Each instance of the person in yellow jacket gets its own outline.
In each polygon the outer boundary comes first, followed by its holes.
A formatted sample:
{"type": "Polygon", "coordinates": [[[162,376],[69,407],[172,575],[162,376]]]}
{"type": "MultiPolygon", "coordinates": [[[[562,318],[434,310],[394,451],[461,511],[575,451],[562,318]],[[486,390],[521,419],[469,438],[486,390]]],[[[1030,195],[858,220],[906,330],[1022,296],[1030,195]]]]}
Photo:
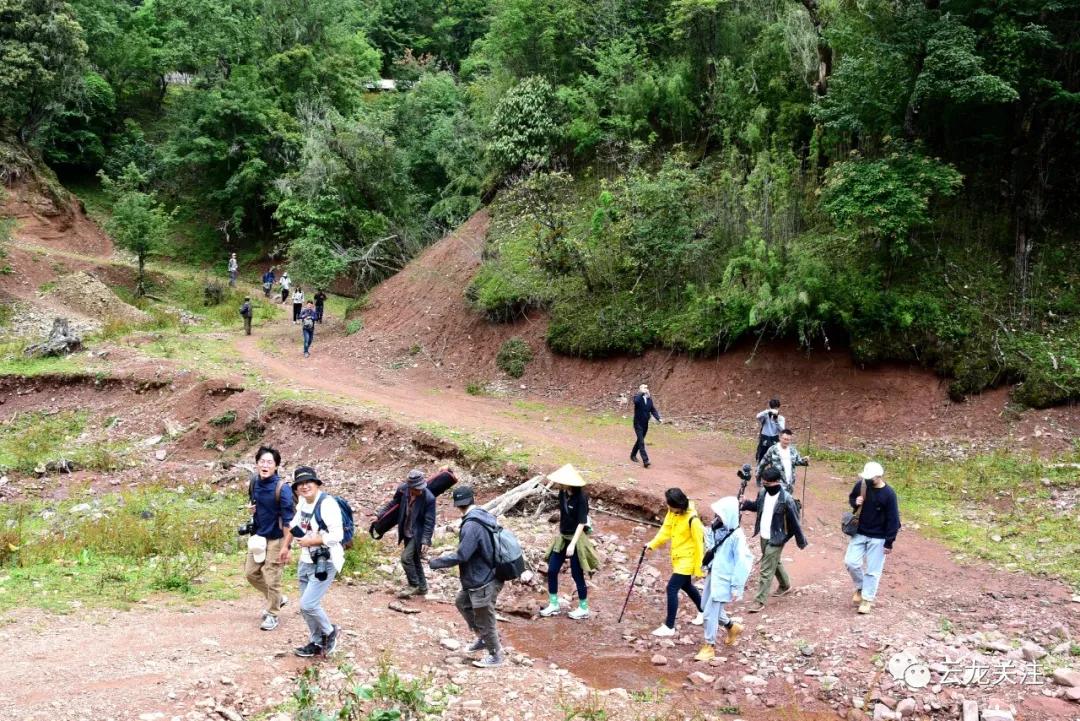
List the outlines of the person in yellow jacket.
{"type": "Polygon", "coordinates": [[[662,526],[656,536],[645,546],[646,550],[655,550],[670,540],[673,572],[667,584],[667,612],[665,622],[651,633],[655,636],[666,637],[675,636],[675,620],[678,609],[678,593],[683,590],[694,603],[697,611],[693,624],[701,625],[704,620],[701,595],[693,584],[693,579],[703,577],[704,537],[704,526],[693,505],[680,488],[669,488],[664,495],[668,510],[662,526]]]}

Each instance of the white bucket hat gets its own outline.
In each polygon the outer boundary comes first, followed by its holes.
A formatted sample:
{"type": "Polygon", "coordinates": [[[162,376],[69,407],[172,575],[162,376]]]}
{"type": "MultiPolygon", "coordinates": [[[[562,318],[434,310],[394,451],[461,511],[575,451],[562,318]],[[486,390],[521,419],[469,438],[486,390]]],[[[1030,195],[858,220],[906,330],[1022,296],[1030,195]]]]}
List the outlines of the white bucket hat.
{"type": "Polygon", "coordinates": [[[253,535],[248,538],[248,549],[252,554],[253,560],[257,563],[263,563],[266,557],[267,539],[263,536],[253,535]]]}
{"type": "Polygon", "coordinates": [[[864,466],[862,470],[859,474],[859,477],[865,480],[869,480],[884,475],[884,469],[879,463],[872,461],[868,461],[864,466]]]}

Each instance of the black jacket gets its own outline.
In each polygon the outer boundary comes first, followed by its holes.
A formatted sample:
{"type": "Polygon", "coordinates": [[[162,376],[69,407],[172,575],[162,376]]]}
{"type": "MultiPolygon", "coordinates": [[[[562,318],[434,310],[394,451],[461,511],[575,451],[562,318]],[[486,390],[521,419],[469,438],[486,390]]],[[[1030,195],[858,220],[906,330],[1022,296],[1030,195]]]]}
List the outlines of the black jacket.
{"type": "Polygon", "coordinates": [[[245,301],[242,305],[239,312],[241,316],[246,318],[251,317],[252,313],[252,308],[250,302],[245,301]]]}
{"type": "MultiPolygon", "coordinates": [[[[436,498],[427,488],[413,501],[421,505],[416,510],[412,535],[419,538],[422,545],[431,545],[436,522],[436,498]]],[[[406,483],[398,487],[401,500],[398,511],[398,520],[397,527],[399,544],[405,542],[406,536],[406,525],[409,497],[409,490],[406,483]]]]}
{"type": "Polygon", "coordinates": [[[633,422],[635,426],[648,426],[650,415],[660,421],[660,416],[653,402],[651,395],[647,397],[639,393],[633,397],[634,411],[634,418],[633,422]]]}
{"type": "MultiPolygon", "coordinates": [[[[773,546],[782,547],[794,536],[800,550],[808,545],[800,524],[795,501],[786,491],[781,490],[774,509],[774,516],[772,520],[770,537],[768,543],[773,546]]],[[[763,487],[759,492],[755,501],[743,500],[740,510],[754,511],[757,515],[753,535],[759,535],[761,522],[760,515],[764,505],[766,492],[763,487]]]]}
{"type": "Polygon", "coordinates": [[[498,527],[495,517],[481,507],[475,507],[464,516],[459,533],[459,543],[455,552],[431,560],[428,565],[433,569],[437,569],[460,565],[459,578],[464,589],[478,589],[494,580],[494,549],[492,535],[498,527]]]}
{"type": "MultiPolygon", "coordinates": [[[[891,549],[901,526],[898,508],[898,499],[891,486],[885,485],[881,488],[875,488],[872,482],[868,481],[867,493],[863,509],[860,514],[857,533],[870,538],[885,539],[885,547],[891,549]]],[[[855,484],[849,496],[849,504],[853,509],[857,508],[856,500],[861,494],[861,480],[855,484]]]]}

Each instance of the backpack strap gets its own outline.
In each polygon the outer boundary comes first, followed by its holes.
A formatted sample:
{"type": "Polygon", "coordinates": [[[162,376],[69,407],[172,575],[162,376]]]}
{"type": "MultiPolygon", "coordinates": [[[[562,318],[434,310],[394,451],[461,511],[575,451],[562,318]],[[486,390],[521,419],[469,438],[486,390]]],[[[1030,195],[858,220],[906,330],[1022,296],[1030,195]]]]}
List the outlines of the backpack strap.
{"type": "Polygon", "coordinates": [[[501,527],[494,530],[482,523],[476,518],[465,518],[462,522],[462,528],[468,521],[473,521],[480,525],[483,529],[487,530],[491,538],[492,548],[492,566],[494,567],[498,561],[497,557],[498,551],[497,552],[496,534],[501,527]]]}
{"type": "Polygon", "coordinates": [[[321,516],[320,509],[321,504],[326,497],[326,493],[321,493],[314,506],[313,517],[320,531],[328,531],[328,528],[323,521],[321,516]]]}

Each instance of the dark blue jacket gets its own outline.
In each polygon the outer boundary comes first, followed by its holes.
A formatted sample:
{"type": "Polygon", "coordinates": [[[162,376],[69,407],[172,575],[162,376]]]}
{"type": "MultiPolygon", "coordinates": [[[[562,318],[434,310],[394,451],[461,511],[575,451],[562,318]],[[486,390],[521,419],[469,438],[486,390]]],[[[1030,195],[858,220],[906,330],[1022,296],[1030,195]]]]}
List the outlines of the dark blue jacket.
{"type": "Polygon", "coordinates": [[[657,420],[661,420],[658,411],[653,403],[651,395],[646,397],[639,393],[633,397],[634,409],[634,420],[633,422],[635,426],[648,426],[650,415],[657,420]]]}
{"type": "Polygon", "coordinates": [[[494,551],[492,535],[498,526],[495,517],[481,507],[473,507],[463,519],[459,534],[459,543],[455,552],[431,560],[429,564],[432,569],[437,569],[460,565],[459,576],[463,589],[477,589],[495,580],[494,569],[494,551]]]}
{"type": "MultiPolygon", "coordinates": [[[[857,533],[870,538],[885,539],[885,548],[891,548],[901,526],[898,508],[898,499],[891,486],[885,485],[879,489],[874,487],[872,482],[867,481],[867,493],[860,516],[857,533]]],[[[861,494],[861,480],[855,484],[849,496],[849,503],[853,509],[857,508],[856,500],[861,494]]]]}
{"type": "Polygon", "coordinates": [[[293,494],[290,484],[286,483],[282,486],[279,502],[275,500],[276,490],[280,478],[275,474],[265,481],[257,479],[254,485],[255,512],[254,516],[256,525],[255,534],[266,538],[270,540],[282,538],[284,534],[282,529],[291,521],[295,514],[295,503],[293,494]]]}
{"type": "MultiPolygon", "coordinates": [[[[421,545],[431,545],[436,522],[436,500],[431,491],[425,488],[423,492],[412,502],[420,504],[414,515],[414,524],[411,535],[420,539],[421,545]]],[[[399,543],[404,543],[406,538],[406,523],[409,500],[409,491],[406,484],[402,484],[398,489],[401,499],[397,526],[399,543]]]]}
{"type": "Polygon", "coordinates": [[[272,271],[267,271],[262,278],[263,283],[269,283],[273,285],[275,278],[275,273],[272,271]]]}

